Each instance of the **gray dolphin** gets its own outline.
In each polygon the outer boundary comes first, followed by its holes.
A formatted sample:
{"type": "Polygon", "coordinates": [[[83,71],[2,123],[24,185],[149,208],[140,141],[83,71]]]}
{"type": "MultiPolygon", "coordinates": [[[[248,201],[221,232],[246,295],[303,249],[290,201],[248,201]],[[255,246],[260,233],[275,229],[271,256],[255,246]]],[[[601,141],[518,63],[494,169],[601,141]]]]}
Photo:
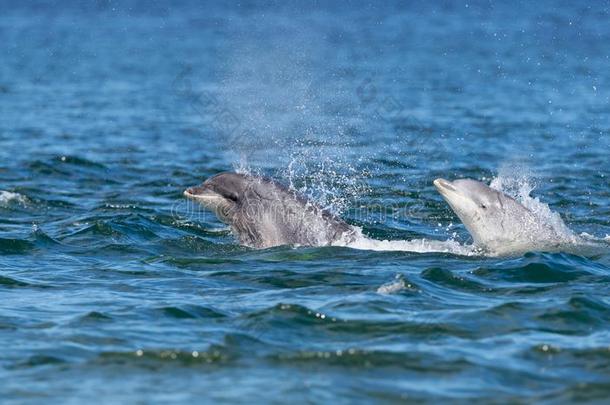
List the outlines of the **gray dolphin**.
{"type": "Polygon", "coordinates": [[[558,230],[542,218],[514,199],[499,191],[495,190],[481,182],[470,179],[460,179],[452,182],[439,178],[434,181],[435,187],[462,222],[473,238],[475,245],[495,253],[501,254],[532,250],[556,250],[565,243],[573,242],[576,238],[567,228],[558,230]]]}
{"type": "Polygon", "coordinates": [[[229,225],[241,244],[256,248],[265,248],[282,245],[322,246],[331,244],[344,238],[349,238],[354,232],[354,228],[294,191],[271,179],[254,175],[225,172],[209,178],[199,186],[191,187],[184,191],[184,195],[214,212],[221,221],[229,225]]]}

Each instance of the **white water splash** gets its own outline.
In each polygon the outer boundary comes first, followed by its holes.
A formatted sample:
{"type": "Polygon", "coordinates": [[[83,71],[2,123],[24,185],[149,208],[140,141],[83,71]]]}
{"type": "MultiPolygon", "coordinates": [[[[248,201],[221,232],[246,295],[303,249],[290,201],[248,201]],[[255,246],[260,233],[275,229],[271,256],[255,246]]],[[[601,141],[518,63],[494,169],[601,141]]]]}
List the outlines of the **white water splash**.
{"type": "Polygon", "coordinates": [[[27,199],[25,196],[18,193],[0,190],[0,206],[7,206],[11,203],[15,202],[19,204],[25,205],[27,203],[27,199]]]}
{"type": "Polygon", "coordinates": [[[389,283],[384,284],[375,291],[380,294],[387,295],[394,294],[399,292],[407,288],[407,286],[403,278],[398,275],[395,280],[389,283]]]}
{"type": "Polygon", "coordinates": [[[585,233],[578,235],[567,226],[559,213],[552,211],[548,204],[541,201],[536,197],[532,197],[531,193],[536,187],[528,170],[518,170],[509,168],[500,171],[499,175],[491,181],[490,187],[495,189],[512,197],[532,212],[540,224],[545,225],[536,236],[535,242],[524,244],[518,244],[506,247],[505,251],[496,253],[502,255],[536,250],[562,252],[586,256],[593,256],[608,253],[608,247],[603,243],[608,241],[608,237],[601,239],[585,233]]]}
{"type": "Polygon", "coordinates": [[[286,178],[290,188],[305,196],[327,211],[336,215],[340,215],[364,194],[371,191],[364,180],[366,176],[366,170],[358,169],[352,165],[348,158],[330,150],[322,152],[320,148],[305,144],[300,144],[298,149],[293,152],[287,169],[282,172],[282,177],[286,178]]]}
{"type": "Polygon", "coordinates": [[[548,204],[544,203],[537,198],[532,197],[531,194],[535,187],[529,176],[512,176],[502,174],[492,180],[490,187],[508,195],[512,197],[519,202],[533,213],[540,223],[549,226],[553,231],[553,235],[539,235],[542,237],[549,237],[556,240],[566,242],[576,242],[578,237],[564,222],[559,213],[552,211],[548,204]]]}
{"type": "Polygon", "coordinates": [[[364,235],[360,227],[354,227],[356,231],[353,235],[338,241],[333,244],[335,246],[340,246],[363,250],[382,251],[393,251],[423,253],[446,253],[458,255],[469,256],[480,254],[472,245],[463,245],[456,241],[451,239],[445,241],[428,239],[396,240],[378,240],[370,238],[364,235]]]}

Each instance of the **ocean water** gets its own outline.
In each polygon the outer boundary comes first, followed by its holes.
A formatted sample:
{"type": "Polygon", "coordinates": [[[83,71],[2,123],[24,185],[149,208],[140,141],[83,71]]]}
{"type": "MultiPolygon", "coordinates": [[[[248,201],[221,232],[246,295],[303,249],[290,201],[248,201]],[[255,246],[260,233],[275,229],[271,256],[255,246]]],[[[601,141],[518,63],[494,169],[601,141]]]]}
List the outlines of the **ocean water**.
{"type": "Polygon", "coordinates": [[[499,257],[477,254],[464,227],[433,188],[433,179],[469,177],[489,182],[521,199],[550,221],[602,244],[610,242],[610,6],[608,2],[543,2],[447,1],[422,4],[411,2],[239,2],[100,2],[0,1],[0,396],[2,403],[76,403],[298,402],[331,403],[422,401],[605,401],[610,395],[610,253],[535,252],[499,257]],[[238,245],[225,224],[181,196],[184,189],[227,169],[266,174],[284,182],[361,229],[366,239],[347,247],[281,247],[257,251],[238,245]]]}

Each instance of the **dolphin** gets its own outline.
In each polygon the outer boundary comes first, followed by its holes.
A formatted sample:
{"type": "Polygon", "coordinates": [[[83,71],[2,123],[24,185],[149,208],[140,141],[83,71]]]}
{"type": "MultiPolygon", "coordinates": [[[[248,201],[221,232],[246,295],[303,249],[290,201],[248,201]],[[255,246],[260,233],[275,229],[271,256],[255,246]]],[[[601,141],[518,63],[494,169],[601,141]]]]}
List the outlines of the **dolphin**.
{"type": "Polygon", "coordinates": [[[460,179],[453,182],[440,178],[433,181],[434,185],[443,198],[460,219],[472,237],[475,245],[483,250],[500,255],[504,254],[537,250],[555,251],[575,240],[575,236],[567,229],[557,229],[549,223],[513,198],[482,183],[471,179],[460,179]]]}
{"type": "Polygon", "coordinates": [[[354,228],[296,192],[281,184],[266,177],[230,172],[224,172],[211,177],[198,186],[190,187],[184,191],[184,195],[214,212],[221,221],[229,225],[241,244],[255,248],[265,248],[282,245],[323,246],[347,239],[355,232],[354,228]]]}

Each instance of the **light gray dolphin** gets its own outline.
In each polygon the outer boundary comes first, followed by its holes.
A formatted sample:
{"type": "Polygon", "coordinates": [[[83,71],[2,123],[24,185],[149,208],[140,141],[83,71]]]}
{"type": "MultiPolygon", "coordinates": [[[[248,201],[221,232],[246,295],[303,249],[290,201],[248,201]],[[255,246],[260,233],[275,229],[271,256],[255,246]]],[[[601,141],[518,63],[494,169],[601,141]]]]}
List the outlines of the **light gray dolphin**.
{"type": "Polygon", "coordinates": [[[265,177],[229,172],[224,172],[209,178],[199,186],[191,187],[184,191],[184,195],[214,212],[221,221],[229,225],[241,244],[256,248],[265,248],[282,245],[322,246],[331,244],[344,238],[349,238],[354,232],[354,228],[294,191],[275,181],[265,177]]]}
{"type": "Polygon", "coordinates": [[[469,179],[456,180],[452,182],[440,178],[433,181],[437,190],[462,222],[472,237],[476,246],[497,254],[504,254],[535,250],[559,250],[560,246],[573,241],[576,237],[566,228],[558,231],[550,224],[519,202],[507,195],[488,186],[481,182],[469,179]]]}

